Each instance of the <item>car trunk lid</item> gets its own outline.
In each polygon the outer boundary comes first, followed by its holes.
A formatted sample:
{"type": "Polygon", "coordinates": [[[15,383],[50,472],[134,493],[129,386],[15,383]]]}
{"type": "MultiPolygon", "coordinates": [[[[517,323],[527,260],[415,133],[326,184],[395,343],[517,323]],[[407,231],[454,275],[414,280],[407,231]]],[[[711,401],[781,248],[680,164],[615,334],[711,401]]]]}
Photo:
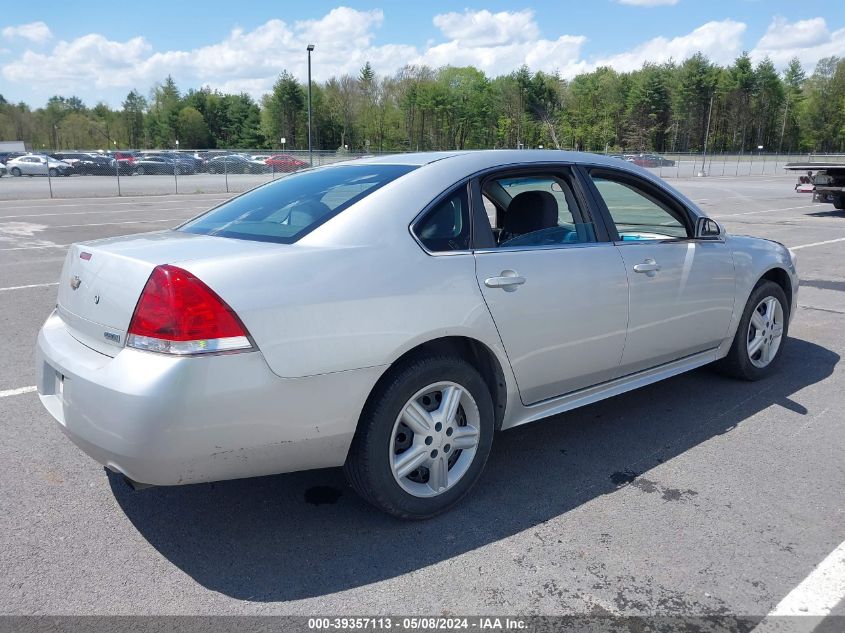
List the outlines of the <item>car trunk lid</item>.
{"type": "Polygon", "coordinates": [[[278,245],[199,235],[174,231],[165,231],[71,245],[67,254],[59,284],[58,311],[68,330],[77,340],[103,354],[114,356],[124,346],[129,325],[139,298],[153,269],[159,265],[250,252],[274,247],[278,245]]]}

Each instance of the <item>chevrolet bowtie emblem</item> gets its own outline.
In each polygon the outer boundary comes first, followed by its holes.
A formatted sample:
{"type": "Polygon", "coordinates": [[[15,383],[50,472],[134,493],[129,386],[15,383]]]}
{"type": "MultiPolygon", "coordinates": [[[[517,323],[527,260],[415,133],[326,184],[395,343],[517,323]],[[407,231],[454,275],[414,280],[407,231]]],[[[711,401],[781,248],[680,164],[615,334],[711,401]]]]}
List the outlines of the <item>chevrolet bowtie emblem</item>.
{"type": "Polygon", "coordinates": [[[81,279],[77,276],[73,276],[70,281],[70,286],[73,290],[77,290],[81,284],[81,279]]]}

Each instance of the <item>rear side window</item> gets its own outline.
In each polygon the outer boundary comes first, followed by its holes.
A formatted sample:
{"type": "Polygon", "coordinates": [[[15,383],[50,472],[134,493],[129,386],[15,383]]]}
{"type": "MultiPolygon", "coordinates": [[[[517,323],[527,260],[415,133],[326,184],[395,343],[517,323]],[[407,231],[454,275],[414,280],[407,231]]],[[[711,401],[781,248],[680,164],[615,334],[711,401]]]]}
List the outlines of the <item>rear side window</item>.
{"type": "Polygon", "coordinates": [[[490,220],[491,242],[502,248],[516,247],[520,248],[564,246],[568,244],[587,243],[596,241],[593,224],[584,221],[568,172],[562,171],[558,173],[529,173],[516,176],[490,177],[482,183],[481,192],[485,204],[486,218],[490,220]]]}
{"type": "Polygon", "coordinates": [[[278,243],[293,243],[329,219],[383,186],[413,170],[415,166],[397,165],[345,165],[302,172],[285,177],[244,194],[181,226],[178,230],[199,234],[278,243]]]}
{"type": "Polygon", "coordinates": [[[463,185],[434,206],[414,227],[414,231],[420,241],[429,251],[436,252],[469,250],[470,235],[469,208],[467,190],[467,186],[463,185]]]}

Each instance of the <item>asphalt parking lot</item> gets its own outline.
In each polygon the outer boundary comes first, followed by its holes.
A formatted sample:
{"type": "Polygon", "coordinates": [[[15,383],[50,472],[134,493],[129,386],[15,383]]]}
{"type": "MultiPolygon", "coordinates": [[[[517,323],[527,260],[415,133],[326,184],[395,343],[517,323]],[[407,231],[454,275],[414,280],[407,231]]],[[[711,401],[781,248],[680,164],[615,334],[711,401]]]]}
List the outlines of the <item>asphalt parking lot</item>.
{"type": "MultiPolygon", "coordinates": [[[[55,303],[56,285],[66,246],[74,241],[167,228],[227,198],[225,193],[130,198],[0,201],[0,614],[475,614],[766,615],[845,540],[845,392],[840,357],[845,351],[845,213],[793,192],[794,176],[761,176],[753,178],[672,179],[673,183],[731,231],[773,238],[797,250],[802,281],[799,303],[779,373],[761,383],[740,383],[704,369],[498,436],[484,475],[471,496],[450,513],[423,523],[402,523],[371,509],[347,487],[338,469],[175,488],[134,491],[98,466],[64,438],[35,395],[34,336],[55,303]]],[[[845,616],[845,602],[839,602],[831,613],[845,616]]]]}

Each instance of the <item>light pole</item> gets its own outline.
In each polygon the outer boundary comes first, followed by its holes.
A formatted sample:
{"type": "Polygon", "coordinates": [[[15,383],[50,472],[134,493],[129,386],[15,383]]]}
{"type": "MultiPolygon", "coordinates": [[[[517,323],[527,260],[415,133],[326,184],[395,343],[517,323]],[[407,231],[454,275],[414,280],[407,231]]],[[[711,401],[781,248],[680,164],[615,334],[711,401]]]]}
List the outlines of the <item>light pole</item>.
{"type": "Polygon", "coordinates": [[[175,191],[178,195],[178,179],[177,175],[178,169],[179,145],[179,141],[177,138],[175,141],[176,151],[176,155],[173,162],[174,166],[174,173],[175,191]]]}
{"type": "Polygon", "coordinates": [[[121,195],[121,189],[119,172],[120,168],[120,164],[118,159],[116,155],[117,147],[117,143],[116,138],[113,142],[113,146],[114,148],[113,153],[116,173],[118,194],[119,198],[121,195]]]}
{"type": "Polygon", "coordinates": [[[307,73],[308,87],[308,139],[309,163],[313,168],[312,130],[312,100],[311,77],[311,53],[315,48],[313,44],[309,44],[307,47],[308,57],[308,69],[307,73]]]}
{"type": "Polygon", "coordinates": [[[707,126],[705,136],[702,166],[700,172],[696,175],[703,177],[707,175],[706,167],[707,153],[709,137],[710,125],[712,113],[713,101],[714,96],[715,95],[711,94],[707,122],[707,126]]]}

